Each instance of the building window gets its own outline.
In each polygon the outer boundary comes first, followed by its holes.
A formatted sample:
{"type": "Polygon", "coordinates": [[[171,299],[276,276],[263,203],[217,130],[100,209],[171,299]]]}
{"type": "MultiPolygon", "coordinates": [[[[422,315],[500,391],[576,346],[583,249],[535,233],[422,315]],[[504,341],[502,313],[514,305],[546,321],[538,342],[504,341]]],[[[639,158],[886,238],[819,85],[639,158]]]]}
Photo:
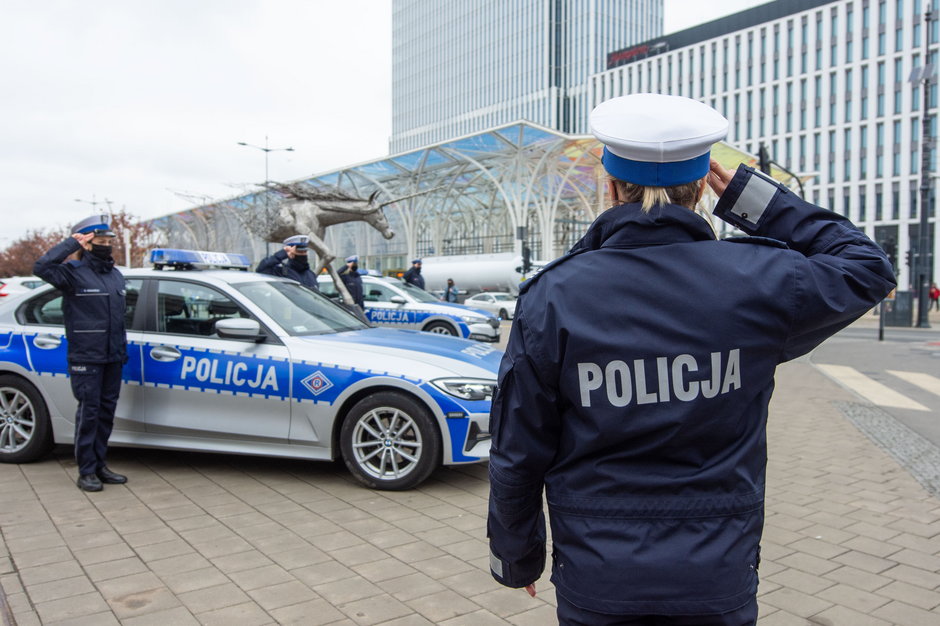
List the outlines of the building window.
{"type": "Polygon", "coordinates": [[[895,183],[892,188],[892,196],[891,219],[894,220],[898,220],[900,213],[900,193],[898,185],[895,183]]]}
{"type": "Polygon", "coordinates": [[[859,197],[858,222],[863,222],[867,221],[866,211],[867,205],[867,195],[864,189],[859,192],[859,197]]]}
{"type": "Polygon", "coordinates": [[[883,195],[881,189],[881,185],[876,186],[874,212],[874,221],[879,222],[882,220],[883,213],[883,209],[882,205],[883,201],[883,195]]]}
{"type": "Polygon", "coordinates": [[[917,207],[919,199],[919,184],[915,181],[911,181],[909,188],[909,219],[917,219],[917,207]]]}

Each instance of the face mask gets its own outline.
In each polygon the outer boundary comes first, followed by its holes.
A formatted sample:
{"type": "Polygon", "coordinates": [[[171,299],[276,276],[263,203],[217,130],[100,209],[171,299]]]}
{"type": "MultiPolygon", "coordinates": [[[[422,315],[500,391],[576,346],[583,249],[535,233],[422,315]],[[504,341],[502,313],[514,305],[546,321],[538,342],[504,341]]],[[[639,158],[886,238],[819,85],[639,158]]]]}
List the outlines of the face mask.
{"type": "Polygon", "coordinates": [[[358,265],[357,263],[353,263],[350,265],[350,269],[353,271],[357,271],[358,269],[358,265]]]}
{"type": "Polygon", "coordinates": [[[297,256],[289,261],[291,267],[299,271],[306,271],[309,267],[309,262],[306,256],[297,256]]]}
{"type": "Polygon", "coordinates": [[[112,246],[108,245],[104,245],[92,244],[90,254],[95,257],[102,260],[107,260],[111,259],[112,255],[112,246]]]}

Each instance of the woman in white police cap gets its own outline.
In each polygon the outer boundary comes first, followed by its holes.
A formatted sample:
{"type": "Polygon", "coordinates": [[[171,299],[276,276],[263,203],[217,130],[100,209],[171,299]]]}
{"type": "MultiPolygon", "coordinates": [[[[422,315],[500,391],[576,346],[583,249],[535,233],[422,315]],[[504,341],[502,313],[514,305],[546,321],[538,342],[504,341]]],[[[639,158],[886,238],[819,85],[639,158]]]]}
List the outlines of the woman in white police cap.
{"type": "Polygon", "coordinates": [[[287,278],[294,280],[311,289],[319,291],[316,273],[309,269],[308,252],[309,237],[305,235],[295,235],[283,240],[283,249],[262,260],[255,270],[260,273],[287,278]]]}
{"type": "Polygon", "coordinates": [[[35,262],[34,273],[62,291],[69,372],[73,394],[78,402],[75,424],[75,455],[78,467],[78,487],[86,491],[102,491],[102,484],[123,484],[127,478],[110,470],[106,463],[107,444],[111,433],[122,379],[122,367],[126,360],[125,303],[125,280],[114,266],[111,243],[115,236],[110,227],[108,215],[94,215],[73,226],[71,237],[54,247],[35,262]],[[80,259],[65,262],[66,258],[77,252],[80,259]]]}
{"type": "Polygon", "coordinates": [[[491,411],[490,502],[488,524],[492,573],[500,583],[534,592],[545,563],[544,485],[553,530],[553,577],[562,624],[753,624],[755,620],[766,457],[765,426],[776,365],[805,353],[867,311],[896,284],[883,251],[843,217],[803,201],[786,188],[743,165],[734,174],[709,159],[710,146],[726,136],[728,121],[705,104],[681,97],[639,93],[601,103],[590,115],[591,131],[605,145],[602,162],[610,177],[605,188],[612,202],[569,253],[523,284],[491,411]],[[751,236],[718,242],[709,222],[694,211],[708,183],[720,198],[713,213],[751,236]]]}

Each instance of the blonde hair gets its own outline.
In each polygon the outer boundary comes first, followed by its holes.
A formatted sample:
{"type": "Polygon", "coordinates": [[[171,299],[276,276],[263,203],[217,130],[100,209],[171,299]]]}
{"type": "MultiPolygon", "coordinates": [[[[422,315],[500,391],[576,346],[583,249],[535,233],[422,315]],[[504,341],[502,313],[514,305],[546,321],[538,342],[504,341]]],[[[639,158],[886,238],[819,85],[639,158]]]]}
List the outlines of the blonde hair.
{"type": "Polygon", "coordinates": [[[610,180],[616,188],[620,203],[641,203],[641,208],[644,212],[648,212],[655,206],[667,204],[677,204],[694,210],[699,198],[699,191],[704,178],[672,187],[648,187],[632,183],[611,177],[610,180]]]}

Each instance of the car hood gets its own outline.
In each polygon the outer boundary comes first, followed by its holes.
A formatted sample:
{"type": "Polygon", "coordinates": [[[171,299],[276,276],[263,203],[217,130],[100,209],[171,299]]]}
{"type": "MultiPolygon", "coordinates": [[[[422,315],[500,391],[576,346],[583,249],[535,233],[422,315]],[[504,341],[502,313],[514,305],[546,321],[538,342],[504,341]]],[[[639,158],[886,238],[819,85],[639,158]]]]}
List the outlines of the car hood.
{"type": "Polygon", "coordinates": [[[325,361],[341,366],[363,369],[363,364],[373,371],[412,378],[430,379],[448,376],[455,376],[495,380],[503,353],[489,344],[425,332],[387,328],[372,328],[326,335],[292,337],[290,344],[305,353],[291,355],[295,359],[325,361]]]}

